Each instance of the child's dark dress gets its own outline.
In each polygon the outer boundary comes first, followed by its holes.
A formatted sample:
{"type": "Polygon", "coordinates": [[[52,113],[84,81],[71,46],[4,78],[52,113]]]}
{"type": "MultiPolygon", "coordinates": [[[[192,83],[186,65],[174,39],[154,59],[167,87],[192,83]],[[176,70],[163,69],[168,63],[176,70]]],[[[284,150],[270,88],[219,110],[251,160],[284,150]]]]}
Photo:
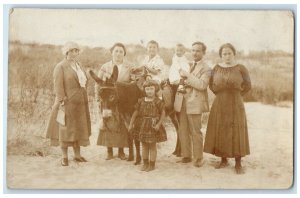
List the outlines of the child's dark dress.
{"type": "Polygon", "coordinates": [[[167,137],[166,132],[162,124],[158,131],[157,131],[153,128],[159,120],[162,112],[165,109],[163,101],[156,97],[153,101],[145,101],[145,98],[140,98],[134,108],[138,111],[138,115],[136,120],[134,124],[133,137],[134,139],[139,141],[141,142],[148,143],[163,142],[167,140],[167,137]]]}

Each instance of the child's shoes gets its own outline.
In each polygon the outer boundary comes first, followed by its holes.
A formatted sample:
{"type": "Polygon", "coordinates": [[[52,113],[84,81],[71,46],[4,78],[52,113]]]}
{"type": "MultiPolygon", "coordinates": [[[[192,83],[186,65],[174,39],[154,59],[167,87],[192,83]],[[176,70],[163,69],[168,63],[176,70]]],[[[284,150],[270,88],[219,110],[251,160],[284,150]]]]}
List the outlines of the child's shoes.
{"type": "Polygon", "coordinates": [[[141,171],[146,171],[148,169],[149,165],[149,160],[148,159],[144,159],[143,161],[144,163],[141,169],[141,171]]]}
{"type": "Polygon", "coordinates": [[[153,171],[155,168],[155,161],[150,161],[150,163],[146,171],[146,172],[153,171]]]}

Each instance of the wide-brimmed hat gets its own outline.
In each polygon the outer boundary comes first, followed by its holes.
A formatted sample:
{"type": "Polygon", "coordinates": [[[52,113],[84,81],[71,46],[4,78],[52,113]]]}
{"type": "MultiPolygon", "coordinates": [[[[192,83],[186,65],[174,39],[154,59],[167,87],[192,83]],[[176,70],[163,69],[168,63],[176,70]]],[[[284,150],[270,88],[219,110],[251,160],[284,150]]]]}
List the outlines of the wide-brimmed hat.
{"type": "Polygon", "coordinates": [[[64,46],[62,47],[62,51],[63,55],[64,55],[68,54],[66,53],[73,49],[78,49],[80,53],[81,51],[81,49],[77,43],[69,41],[70,42],[66,42],[64,46]]]}

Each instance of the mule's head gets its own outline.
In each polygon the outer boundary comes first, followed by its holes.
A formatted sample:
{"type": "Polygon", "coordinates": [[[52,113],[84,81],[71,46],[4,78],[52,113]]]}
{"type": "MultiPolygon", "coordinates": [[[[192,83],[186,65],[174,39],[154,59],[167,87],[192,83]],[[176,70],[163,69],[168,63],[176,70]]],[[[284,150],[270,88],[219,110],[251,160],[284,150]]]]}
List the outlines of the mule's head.
{"type": "Polygon", "coordinates": [[[96,91],[97,96],[100,100],[100,108],[103,118],[107,118],[112,116],[113,111],[115,111],[117,107],[118,98],[118,94],[116,86],[116,82],[118,77],[118,67],[114,65],[113,72],[111,76],[111,77],[105,80],[100,79],[91,69],[89,72],[91,76],[95,81],[98,85],[98,89],[96,91]]]}

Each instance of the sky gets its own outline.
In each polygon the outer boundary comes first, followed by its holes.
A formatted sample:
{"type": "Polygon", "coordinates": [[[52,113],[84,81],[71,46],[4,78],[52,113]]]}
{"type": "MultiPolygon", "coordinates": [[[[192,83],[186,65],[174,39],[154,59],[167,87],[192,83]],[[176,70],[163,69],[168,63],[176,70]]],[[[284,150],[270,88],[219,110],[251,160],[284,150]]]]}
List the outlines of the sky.
{"type": "Polygon", "coordinates": [[[18,40],[22,42],[32,42],[62,45],[68,41],[74,41],[82,45],[93,47],[110,47],[116,42],[121,42],[125,44],[141,44],[145,45],[149,40],[156,40],[163,47],[174,47],[177,43],[181,43],[190,48],[193,41],[203,41],[207,46],[208,50],[213,50],[217,51],[222,44],[229,42],[233,44],[238,50],[242,50],[246,52],[250,50],[282,50],[288,52],[293,53],[294,33],[294,24],[292,12],[286,11],[247,11],[211,10],[114,10],[88,9],[47,9],[17,8],[10,14],[9,41],[18,40]]]}

